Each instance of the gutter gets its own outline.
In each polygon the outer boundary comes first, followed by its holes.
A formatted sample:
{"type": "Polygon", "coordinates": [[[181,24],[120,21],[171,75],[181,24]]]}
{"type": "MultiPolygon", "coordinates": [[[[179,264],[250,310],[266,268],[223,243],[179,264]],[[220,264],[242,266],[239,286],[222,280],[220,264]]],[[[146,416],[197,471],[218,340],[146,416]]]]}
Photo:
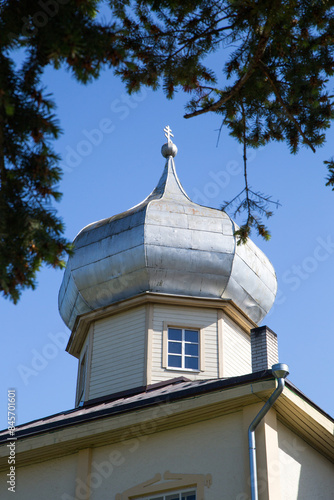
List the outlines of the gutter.
{"type": "Polygon", "coordinates": [[[249,452],[250,473],[251,487],[251,500],[258,500],[258,482],[257,477],[256,454],[256,448],[255,431],[261,421],[272,407],[275,402],[283,391],[285,384],[285,379],[289,373],[289,367],[285,364],[279,363],[272,366],[272,372],[277,381],[277,387],[270,397],[251,423],[248,430],[249,452]]]}

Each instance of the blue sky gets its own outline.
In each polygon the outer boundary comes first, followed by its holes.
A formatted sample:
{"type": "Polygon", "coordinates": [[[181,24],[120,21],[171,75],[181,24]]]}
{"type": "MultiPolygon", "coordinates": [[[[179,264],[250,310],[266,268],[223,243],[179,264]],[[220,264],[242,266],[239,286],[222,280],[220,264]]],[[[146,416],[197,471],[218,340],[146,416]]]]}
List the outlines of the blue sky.
{"type": "MultiPolygon", "coordinates": [[[[57,208],[66,224],[66,235],[71,241],[83,227],[92,222],[122,212],[144,199],[156,185],[164,166],[160,150],[165,141],[163,129],[167,124],[171,125],[179,152],[176,157],[177,172],[187,194],[198,203],[217,208],[226,200],[233,198],[243,187],[241,147],[224,132],[217,147],[217,130],[220,126],[219,118],[213,115],[205,115],[187,120],[183,119],[185,98],[181,93],[172,101],[166,100],[161,91],[144,90],[136,96],[127,96],[123,84],[109,72],[104,72],[99,80],[87,86],[78,85],[67,72],[48,70],[45,76],[47,87],[54,95],[58,107],[57,111],[64,133],[55,145],[63,160],[64,175],[60,185],[63,197],[57,208]]],[[[332,371],[334,347],[333,325],[334,321],[333,291],[334,261],[334,193],[325,186],[326,169],[322,162],[333,154],[333,129],[328,134],[327,144],[315,154],[305,149],[295,156],[290,155],[285,144],[274,144],[249,153],[249,183],[255,190],[271,195],[282,204],[269,222],[272,238],[267,244],[253,234],[252,238],[271,260],[277,273],[279,289],[275,305],[263,322],[278,334],[280,361],[289,364],[291,381],[326,412],[334,416],[334,402],[332,386],[332,371]]],[[[25,291],[18,305],[1,298],[2,354],[0,389],[0,428],[7,427],[7,390],[14,387],[17,392],[17,420],[19,424],[72,408],[74,404],[77,369],[77,360],[64,351],[70,333],[58,314],[57,297],[63,272],[45,268],[39,275],[37,291],[25,291]]]]}

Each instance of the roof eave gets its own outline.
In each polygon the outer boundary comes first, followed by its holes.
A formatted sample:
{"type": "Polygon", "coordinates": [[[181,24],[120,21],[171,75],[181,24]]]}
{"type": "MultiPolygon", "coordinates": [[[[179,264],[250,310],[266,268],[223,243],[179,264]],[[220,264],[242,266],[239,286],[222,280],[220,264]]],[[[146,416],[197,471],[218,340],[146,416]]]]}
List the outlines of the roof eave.
{"type": "MultiPolygon", "coordinates": [[[[258,403],[260,398],[265,401],[274,390],[276,383],[270,371],[260,372],[223,380],[204,381],[196,384],[193,382],[176,384],[173,389],[166,393],[153,390],[151,394],[144,393],[142,398],[127,398],[120,400],[119,404],[109,406],[106,402],[60,414],[57,421],[47,422],[52,417],[17,428],[17,453],[20,457],[20,464],[40,462],[52,457],[62,456],[73,453],[83,448],[115,443],[124,438],[136,426],[142,426],[154,420],[154,432],[165,430],[221,416],[242,410],[246,406],[258,403]]],[[[334,420],[326,414],[287,381],[284,391],[274,406],[278,419],[328,459],[334,462],[334,420]]],[[[7,466],[7,449],[8,437],[3,434],[3,444],[0,448],[0,469],[7,466]]]]}

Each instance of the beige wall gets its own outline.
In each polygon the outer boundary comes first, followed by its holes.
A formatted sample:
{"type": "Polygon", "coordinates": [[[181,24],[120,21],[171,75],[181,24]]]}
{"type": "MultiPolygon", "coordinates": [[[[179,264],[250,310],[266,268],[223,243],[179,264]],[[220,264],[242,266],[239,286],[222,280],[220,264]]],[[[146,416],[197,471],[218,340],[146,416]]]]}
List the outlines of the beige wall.
{"type": "Polygon", "coordinates": [[[330,500],[334,498],[334,465],[331,463],[299,437],[281,423],[278,421],[279,467],[276,463],[277,473],[281,474],[281,480],[282,500],[330,500]]]}
{"type": "Polygon", "coordinates": [[[108,318],[96,321],[94,327],[93,347],[91,365],[89,392],[89,399],[93,399],[98,397],[115,393],[132,388],[136,388],[144,385],[145,361],[145,347],[146,337],[145,333],[146,319],[146,310],[145,306],[141,306],[134,309],[114,315],[108,318]]]}
{"type": "Polygon", "coordinates": [[[16,467],[16,486],[15,493],[9,492],[6,486],[6,477],[7,471],[0,474],[0,496],[1,500],[13,499],[18,500],[61,500],[63,492],[67,492],[73,496],[75,492],[74,479],[76,477],[77,465],[77,455],[72,455],[63,458],[46,461],[46,462],[25,467],[16,467]]]}
{"type": "Polygon", "coordinates": [[[226,315],[223,315],[223,322],[222,330],[223,340],[223,364],[222,377],[229,377],[252,373],[251,358],[251,349],[250,336],[247,334],[226,315]]]}
{"type": "MultiPolygon", "coordinates": [[[[19,455],[17,459],[15,499],[21,500],[120,500],[115,496],[154,478],[158,473],[163,477],[166,472],[182,475],[191,474],[203,478],[210,476],[210,484],[203,487],[204,497],[198,496],[198,500],[250,500],[247,429],[260,404],[248,406],[241,411],[168,430],[156,432],[157,423],[179,411],[180,402],[177,406],[160,405],[152,410],[151,420],[140,419],[132,427],[128,427],[116,444],[90,448],[60,459],[47,460],[43,463],[19,468],[19,455]]],[[[334,488],[334,466],[295,434],[276,420],[275,412],[271,411],[257,431],[258,464],[260,499],[281,500],[332,500],[334,488]],[[270,488],[265,487],[266,479],[270,475],[270,488]],[[270,446],[270,450],[264,450],[265,443],[270,446]]],[[[6,470],[0,477],[0,499],[14,498],[6,489],[6,470]]],[[[160,492],[164,487],[160,484],[168,479],[161,479],[157,482],[160,492]]]]}
{"type": "Polygon", "coordinates": [[[101,471],[93,478],[96,485],[92,490],[92,500],[115,500],[115,495],[127,489],[150,479],[158,473],[163,475],[166,471],[183,474],[212,474],[212,486],[204,488],[205,500],[234,499],[245,490],[244,477],[245,477],[244,448],[245,444],[242,429],[242,412],[228,416],[217,418],[205,423],[199,423],[176,429],[155,434],[138,433],[129,440],[127,439],[113,447],[105,447],[92,450],[92,471],[101,471]]]}
{"type": "MultiPolygon", "coordinates": [[[[117,444],[86,450],[72,455],[23,468],[17,468],[16,473],[17,478],[15,500],[88,500],[87,493],[91,493],[90,500],[115,500],[116,494],[150,479],[158,472],[163,476],[166,471],[173,473],[203,475],[212,474],[212,485],[204,487],[204,500],[241,499],[247,486],[244,480],[246,473],[245,459],[247,455],[242,425],[242,411],[230,415],[213,419],[208,422],[194,424],[163,432],[154,433],[154,421],[124,434],[124,438],[117,444]]],[[[160,418],[165,410],[162,405],[157,410],[160,418]]],[[[5,481],[5,472],[0,478],[2,487],[5,481]]],[[[8,498],[0,491],[0,500],[8,498]]]]}

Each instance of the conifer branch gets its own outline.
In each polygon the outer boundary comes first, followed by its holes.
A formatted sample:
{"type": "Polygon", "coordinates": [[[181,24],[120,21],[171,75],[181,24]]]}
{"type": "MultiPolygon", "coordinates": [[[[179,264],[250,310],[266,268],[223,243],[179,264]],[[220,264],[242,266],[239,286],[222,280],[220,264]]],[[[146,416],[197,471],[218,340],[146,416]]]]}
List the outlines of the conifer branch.
{"type": "Polygon", "coordinates": [[[246,111],[243,102],[241,102],[242,124],[242,134],[241,141],[243,145],[243,161],[244,169],[243,173],[245,185],[242,191],[237,194],[232,200],[224,204],[221,208],[224,212],[229,207],[231,207],[236,200],[240,200],[233,214],[234,218],[243,211],[246,211],[247,217],[246,222],[239,227],[234,234],[237,238],[237,245],[245,244],[251,232],[251,228],[255,227],[259,235],[263,237],[265,240],[269,240],[271,236],[269,231],[263,223],[260,216],[264,216],[268,218],[272,216],[272,212],[268,210],[268,203],[276,204],[276,208],[280,205],[278,201],[271,200],[270,197],[254,192],[249,186],[248,181],[247,158],[247,143],[248,141],[247,134],[246,111]],[[242,198],[243,193],[245,193],[245,197],[242,198]],[[261,215],[256,215],[256,212],[261,215]]]}
{"type": "MultiPolygon", "coordinates": [[[[266,196],[251,189],[248,176],[247,147],[257,147],[272,141],[286,141],[294,153],[301,143],[314,150],[325,142],[325,133],[334,118],[334,104],[329,91],[334,71],[333,2],[267,0],[263,2],[219,0],[200,2],[138,0],[107,2],[112,21],[107,23],[96,16],[96,0],[59,3],[59,14],[52,16],[46,27],[34,26],[37,2],[22,0],[0,3],[1,46],[0,51],[0,207],[0,292],[16,301],[24,288],[34,287],[36,273],[42,263],[57,267],[62,267],[61,256],[71,251],[69,244],[62,236],[63,226],[47,202],[59,199],[57,188],[61,173],[58,164],[60,160],[50,145],[60,133],[49,102],[43,96],[43,71],[48,65],[69,70],[76,80],[84,84],[97,78],[104,67],[112,68],[115,74],[121,76],[129,93],[137,91],[144,85],[157,90],[161,82],[166,96],[172,98],[177,88],[191,94],[186,118],[212,112],[224,117],[218,139],[225,124],[231,135],[244,145],[244,189],[224,207],[236,207],[235,214],[247,213],[246,222],[239,229],[239,241],[246,241],[252,227],[265,239],[270,235],[260,219],[271,215],[267,204],[279,205],[266,196]],[[217,76],[221,70],[235,79],[228,85],[221,85],[217,76]],[[22,19],[29,19],[31,33],[23,34],[22,19]],[[22,68],[17,72],[16,49],[22,54],[22,68]],[[218,57],[208,58],[214,51],[218,57]]],[[[327,185],[334,189],[334,159],[327,162],[328,168],[327,185]]]]}
{"type": "Polygon", "coordinates": [[[234,85],[228,92],[222,92],[222,97],[215,102],[214,104],[184,115],[186,119],[200,115],[209,112],[215,112],[228,101],[232,99],[242,88],[255,71],[266,49],[269,39],[271,24],[267,21],[266,25],[263,30],[263,34],[261,36],[255,53],[247,69],[243,75],[234,85]]]}
{"type": "Polygon", "coordinates": [[[268,67],[260,59],[259,64],[262,70],[268,79],[272,88],[277,99],[280,103],[285,111],[289,119],[293,122],[301,136],[303,137],[304,141],[311,149],[315,154],[316,150],[304,133],[300,125],[293,115],[289,110],[282,97],[277,87],[277,82],[274,82],[274,78],[271,74],[268,67]]]}

